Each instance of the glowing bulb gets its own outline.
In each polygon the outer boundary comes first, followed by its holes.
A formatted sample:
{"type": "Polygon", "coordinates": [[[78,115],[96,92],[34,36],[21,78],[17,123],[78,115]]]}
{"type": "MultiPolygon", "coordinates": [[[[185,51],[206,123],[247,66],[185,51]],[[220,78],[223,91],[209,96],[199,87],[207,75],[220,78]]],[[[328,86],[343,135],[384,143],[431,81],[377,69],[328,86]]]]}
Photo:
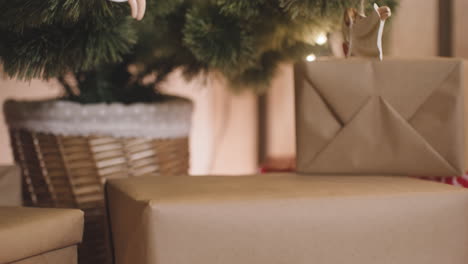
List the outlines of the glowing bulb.
{"type": "Polygon", "coordinates": [[[323,33],[319,34],[316,38],[315,41],[318,45],[322,45],[326,43],[328,41],[327,37],[325,33],[323,33]]]}
{"type": "Polygon", "coordinates": [[[314,54],[309,54],[306,58],[307,61],[311,62],[316,60],[316,55],[314,54]]]}

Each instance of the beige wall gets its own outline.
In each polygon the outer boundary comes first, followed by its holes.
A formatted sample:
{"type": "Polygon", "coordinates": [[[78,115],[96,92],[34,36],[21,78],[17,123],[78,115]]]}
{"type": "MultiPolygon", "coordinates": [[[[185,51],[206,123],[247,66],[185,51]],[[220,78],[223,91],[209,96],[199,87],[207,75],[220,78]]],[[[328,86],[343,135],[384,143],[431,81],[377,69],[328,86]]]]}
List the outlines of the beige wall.
{"type": "Polygon", "coordinates": [[[196,175],[205,174],[250,174],[257,171],[257,130],[257,98],[251,93],[247,92],[239,94],[233,94],[227,90],[225,84],[222,79],[211,76],[210,78],[196,80],[186,83],[177,71],[171,77],[163,88],[167,92],[191,98],[194,102],[195,110],[193,117],[191,136],[191,173],[196,175]]]}
{"type": "Polygon", "coordinates": [[[453,11],[454,16],[453,23],[453,56],[468,58],[468,28],[467,30],[468,22],[468,17],[467,13],[468,7],[468,0],[454,0],[453,11]]]}
{"type": "Polygon", "coordinates": [[[266,113],[267,113],[265,125],[266,125],[266,136],[265,143],[266,147],[265,151],[267,158],[280,158],[294,156],[296,151],[295,142],[295,128],[294,105],[293,72],[293,66],[290,64],[285,64],[280,67],[277,76],[274,80],[270,89],[266,97],[266,113]]]}
{"type": "Polygon", "coordinates": [[[400,5],[396,13],[391,19],[389,37],[387,44],[388,46],[389,55],[394,56],[419,57],[424,56],[436,56],[438,52],[438,0],[401,0],[400,5]]]}

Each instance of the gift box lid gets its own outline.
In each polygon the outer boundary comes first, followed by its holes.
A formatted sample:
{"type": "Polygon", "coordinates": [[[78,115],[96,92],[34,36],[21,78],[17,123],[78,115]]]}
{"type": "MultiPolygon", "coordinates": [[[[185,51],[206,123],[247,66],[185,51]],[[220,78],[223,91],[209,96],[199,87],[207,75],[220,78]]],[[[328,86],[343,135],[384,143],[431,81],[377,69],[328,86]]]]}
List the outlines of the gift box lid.
{"type": "Polygon", "coordinates": [[[47,252],[77,244],[82,240],[84,218],[82,211],[73,209],[54,209],[36,208],[14,207],[0,207],[0,263],[8,263],[26,258],[47,252]]]}
{"type": "Polygon", "coordinates": [[[266,264],[271,263],[359,263],[363,264],[390,263],[434,264],[439,263],[463,264],[468,262],[468,210],[468,191],[458,187],[416,179],[400,177],[342,176],[301,176],[293,174],[268,174],[262,175],[233,177],[229,176],[174,177],[154,176],[112,180],[106,185],[116,264],[142,263],[183,264],[221,263],[225,264],[244,263],[266,264]]]}
{"type": "Polygon", "coordinates": [[[126,179],[109,180],[108,189],[111,193],[117,192],[128,196],[131,200],[155,204],[174,203],[178,202],[193,203],[204,201],[212,203],[223,202],[230,200],[245,200],[297,198],[303,197],[314,198],[326,198],[356,196],[382,196],[425,193],[438,193],[442,191],[453,192],[460,191],[466,195],[468,192],[458,188],[411,178],[400,177],[352,176],[305,176],[288,173],[242,176],[235,177],[229,176],[216,176],[156,177],[142,177],[126,179]]]}

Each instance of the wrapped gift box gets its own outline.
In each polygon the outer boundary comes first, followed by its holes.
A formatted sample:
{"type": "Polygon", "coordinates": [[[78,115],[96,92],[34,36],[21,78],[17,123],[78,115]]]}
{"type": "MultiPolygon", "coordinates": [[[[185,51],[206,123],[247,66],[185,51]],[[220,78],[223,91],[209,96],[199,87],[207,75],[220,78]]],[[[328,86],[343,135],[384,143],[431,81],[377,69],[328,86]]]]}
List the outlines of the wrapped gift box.
{"type": "Polygon", "coordinates": [[[83,214],[80,210],[66,209],[55,209],[12,207],[0,207],[0,264],[12,263],[17,264],[77,264],[77,252],[76,245],[81,242],[83,230],[83,214]]]}
{"type": "Polygon", "coordinates": [[[111,222],[116,264],[220,264],[269,264],[273,263],[316,264],[345,263],[374,264],[464,264],[468,263],[468,191],[454,186],[403,177],[327,176],[308,177],[291,174],[266,175],[231,177],[202,176],[198,177],[142,177],[109,181],[106,188],[111,222]]]}
{"type": "Polygon", "coordinates": [[[465,71],[463,61],[458,59],[435,58],[427,59],[386,59],[382,61],[357,58],[353,59],[332,59],[295,65],[296,102],[297,172],[316,174],[371,174],[425,176],[461,176],[465,171],[465,109],[464,104],[466,91],[464,81],[465,71]]]}
{"type": "Polygon", "coordinates": [[[22,204],[21,195],[21,177],[20,172],[18,167],[11,165],[0,165],[0,206],[19,206],[22,204]]]}

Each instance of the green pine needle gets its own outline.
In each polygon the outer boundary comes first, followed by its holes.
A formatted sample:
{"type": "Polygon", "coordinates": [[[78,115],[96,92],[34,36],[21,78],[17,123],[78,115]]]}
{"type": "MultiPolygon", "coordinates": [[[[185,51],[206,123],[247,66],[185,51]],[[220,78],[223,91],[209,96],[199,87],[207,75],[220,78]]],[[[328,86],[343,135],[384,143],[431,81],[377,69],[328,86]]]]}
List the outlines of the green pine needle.
{"type": "MultiPolygon", "coordinates": [[[[161,96],[153,90],[174,70],[180,68],[188,79],[209,72],[221,72],[228,80],[233,90],[238,91],[246,89],[262,92],[268,87],[280,63],[301,60],[309,53],[324,54],[329,52],[326,47],[313,44],[313,35],[339,30],[345,9],[349,7],[358,8],[360,0],[202,0],[147,0],[147,12],[143,21],[135,22],[129,16],[128,3],[115,3],[105,0],[0,0],[1,15],[0,20],[0,60],[7,75],[16,79],[47,78],[59,77],[67,92],[67,99],[83,103],[104,102],[135,102],[161,100],[161,96]],[[66,82],[65,74],[74,76],[77,88],[71,89],[72,84],[66,82]]],[[[378,5],[388,5],[394,10],[399,0],[377,0],[378,5]]],[[[367,1],[366,10],[371,11],[373,2],[367,1]]]]}

